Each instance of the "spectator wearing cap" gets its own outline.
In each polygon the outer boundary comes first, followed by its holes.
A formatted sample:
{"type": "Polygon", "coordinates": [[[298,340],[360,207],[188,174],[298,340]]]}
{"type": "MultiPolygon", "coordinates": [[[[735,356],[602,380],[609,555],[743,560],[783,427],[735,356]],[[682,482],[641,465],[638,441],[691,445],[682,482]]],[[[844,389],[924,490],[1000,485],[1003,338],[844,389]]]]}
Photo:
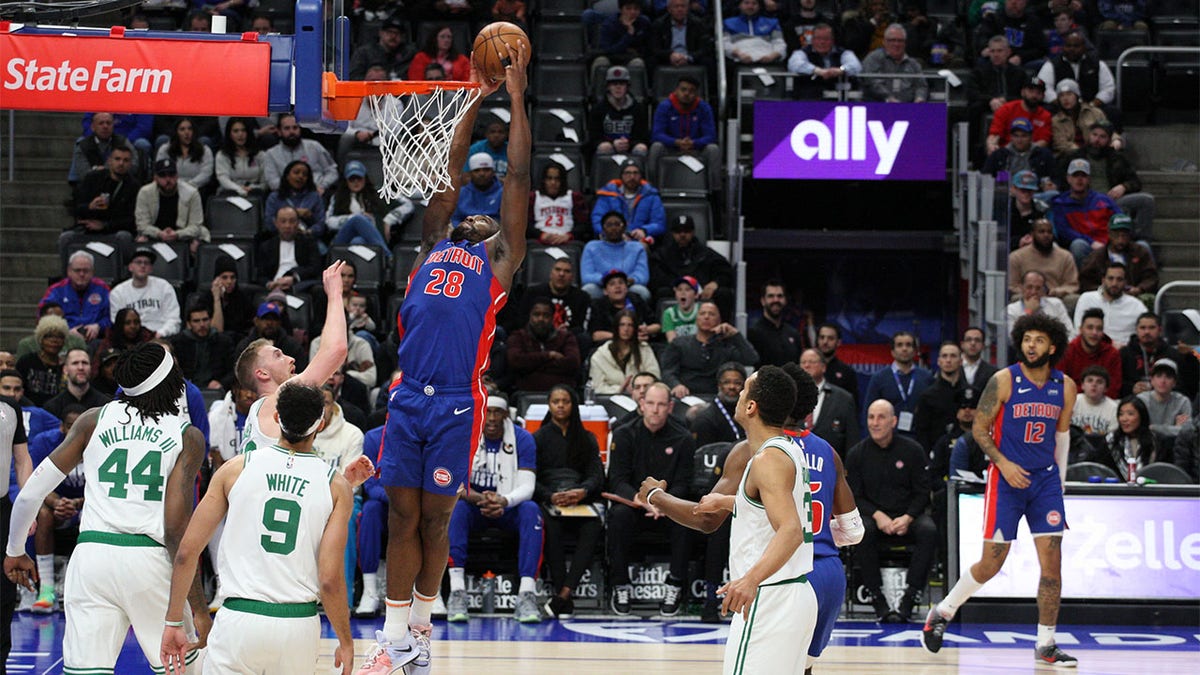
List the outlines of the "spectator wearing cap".
{"type": "Polygon", "coordinates": [[[1028,119],[1032,128],[1032,141],[1035,146],[1048,147],[1052,140],[1052,115],[1042,104],[1044,96],[1044,83],[1036,78],[1031,78],[1021,89],[1021,99],[1004,103],[995,111],[986,142],[986,148],[989,155],[999,148],[1008,145],[1013,121],[1018,118],[1028,119]]]}
{"type": "Polygon", "coordinates": [[[1086,159],[1095,170],[1091,182],[1092,188],[1112,198],[1122,210],[1132,218],[1134,227],[1134,240],[1152,241],[1153,221],[1156,214],[1156,198],[1143,190],[1142,182],[1132,164],[1119,149],[1117,143],[1120,139],[1109,122],[1094,122],[1089,128],[1087,142],[1081,149],[1069,155],[1063,165],[1075,159],[1086,159]]]}
{"type": "Polygon", "coordinates": [[[1051,217],[1058,240],[1075,258],[1077,266],[1082,266],[1083,262],[1092,251],[1105,248],[1108,241],[1108,222],[1114,214],[1121,213],[1120,209],[1110,197],[1091,189],[1091,165],[1086,159],[1076,159],[1069,162],[1066,173],[1067,190],[1058,194],[1051,203],[1051,217]]]}
{"type": "Polygon", "coordinates": [[[582,362],[579,344],[572,332],[556,330],[554,324],[554,305],[548,298],[538,298],[531,303],[526,325],[511,334],[506,342],[507,374],[512,377],[512,385],[519,391],[547,392],[555,385],[562,385],[573,388],[578,384],[582,362]]]}
{"type": "Polygon", "coordinates": [[[987,41],[986,60],[975,67],[967,81],[967,91],[970,120],[974,124],[979,124],[986,114],[995,112],[1006,103],[1020,98],[1020,91],[1027,78],[1024,69],[1008,60],[1012,57],[1012,50],[1007,38],[1003,35],[994,35],[987,41]]]}
{"type": "Polygon", "coordinates": [[[691,65],[702,66],[706,68],[715,68],[715,47],[712,31],[699,16],[689,12],[689,0],[667,0],[664,13],[652,23],[651,47],[654,54],[654,61],[657,66],[681,67],[691,65]]]}
{"type": "Polygon", "coordinates": [[[1021,291],[1020,283],[1028,271],[1036,271],[1042,274],[1047,284],[1049,296],[1061,299],[1072,306],[1079,290],[1078,273],[1074,257],[1055,242],[1053,223],[1042,217],[1032,224],[1031,241],[1029,246],[1022,246],[1008,255],[1008,275],[1010,282],[1010,291],[1012,295],[1020,295],[1021,291]]]}
{"type": "MultiPolygon", "coordinates": [[[[1035,197],[1039,187],[1039,179],[1033,171],[1023,170],[1013,174],[1009,188],[1010,199],[1008,213],[1008,225],[1010,251],[1030,245],[1033,241],[1033,226],[1036,221],[1046,218],[1049,208],[1048,204],[1035,197]]],[[[996,152],[1004,152],[1003,148],[996,152]]]]}
{"type": "Polygon", "coordinates": [[[1047,40],[1041,23],[1033,12],[1028,11],[1028,0],[1003,0],[1003,11],[996,11],[981,20],[975,34],[976,53],[986,57],[986,48],[988,40],[995,35],[1003,35],[1007,37],[1013,52],[1010,62],[1029,70],[1037,69],[1046,58],[1048,51],[1047,40]]]}
{"type": "Polygon", "coordinates": [[[1150,430],[1162,437],[1173,438],[1178,435],[1181,427],[1189,422],[1192,416],[1192,406],[1190,400],[1183,394],[1175,390],[1178,378],[1178,365],[1173,359],[1162,358],[1154,362],[1150,375],[1150,390],[1137,395],[1145,404],[1150,416],[1150,430]]]}
{"type": "Polygon", "coordinates": [[[175,162],[171,157],[155,161],[153,182],[142,187],[137,193],[135,211],[135,220],[137,228],[137,242],[160,241],[165,242],[188,241],[190,252],[195,253],[201,242],[211,241],[209,229],[205,226],[202,199],[197,188],[179,180],[175,162]]]}
{"type": "MultiPolygon", "coordinates": [[[[854,53],[835,44],[835,32],[830,23],[820,22],[810,27],[810,33],[802,46],[798,45],[792,52],[787,63],[788,70],[803,76],[794,80],[794,96],[798,99],[821,99],[825,91],[834,90],[844,77],[854,78],[862,71],[862,64],[854,53]]],[[[792,21],[803,19],[793,15],[792,21]]],[[[796,38],[804,38],[803,34],[798,34],[796,38]]],[[[790,37],[785,29],[785,39],[790,37]]]]}
{"type": "Polygon", "coordinates": [[[484,151],[470,155],[468,162],[469,180],[459,190],[457,205],[452,216],[452,223],[456,225],[471,215],[485,215],[495,218],[499,218],[503,185],[496,177],[494,160],[491,155],[484,151]]]}
{"type": "MultiPolygon", "coordinates": [[[[255,307],[249,293],[239,287],[237,264],[230,256],[222,254],[214,262],[214,278],[207,285],[210,292],[204,294],[198,301],[211,311],[211,323],[213,331],[229,333],[235,342],[243,336],[251,329],[255,311],[255,307]]],[[[200,290],[204,289],[203,282],[200,290]]]]}
{"type": "Polygon", "coordinates": [[[787,56],[787,47],[778,18],[763,16],[761,0],[740,0],[737,5],[739,13],[735,16],[724,20],[723,29],[722,47],[725,58],[744,64],[771,63],[785,60],[787,56]]]}
{"type": "Polygon", "coordinates": [[[1087,145],[1089,130],[1094,124],[1107,123],[1107,119],[1102,110],[1080,98],[1078,83],[1070,79],[1059,80],[1056,88],[1058,92],[1058,111],[1052,116],[1052,146],[1056,157],[1065,157],[1082,149],[1087,145]]]}
{"type": "Polygon", "coordinates": [[[1029,119],[1022,117],[1015,117],[1009,125],[1009,142],[988,155],[982,171],[993,176],[1005,171],[1012,177],[1022,171],[1032,171],[1035,175],[1037,184],[1035,191],[1044,187],[1053,187],[1051,179],[1055,174],[1054,154],[1046,147],[1033,144],[1033,126],[1029,119]]]}
{"type": "Polygon", "coordinates": [[[464,166],[464,178],[470,178],[466,175],[471,171],[469,159],[479,153],[485,153],[491,157],[496,178],[503,182],[507,172],[508,125],[497,119],[488,123],[483,138],[471,144],[468,150],[468,162],[464,166]]]}
{"type": "Polygon", "coordinates": [[[690,75],[683,75],[678,80],[676,88],[667,98],[659,103],[654,114],[651,135],[652,142],[647,163],[651,171],[657,171],[659,159],[665,153],[675,155],[688,155],[700,158],[707,169],[710,190],[718,189],[720,184],[720,148],[717,143],[717,131],[711,106],[699,97],[700,81],[690,75]]]}
{"type": "MultiPolygon", "coordinates": [[[[1126,293],[1127,268],[1123,263],[1111,261],[1107,263],[1101,287],[1095,290],[1082,293],[1075,307],[1075,324],[1081,326],[1089,310],[1098,309],[1103,312],[1105,331],[1117,348],[1136,338],[1136,329],[1138,318],[1146,311],[1146,305],[1134,296],[1126,293]]],[[[1119,379],[1119,360],[1117,371],[1109,370],[1115,379],[1119,379]]]]}
{"type": "Polygon", "coordinates": [[[777,279],[771,279],[764,284],[761,291],[760,302],[762,314],[747,331],[747,338],[759,355],[759,364],[780,366],[798,361],[801,352],[806,345],[806,341],[800,331],[784,320],[784,311],[788,304],[787,292],[783,282],[777,279]]]}
{"type": "Polygon", "coordinates": [[[938,350],[937,367],[931,382],[919,396],[914,414],[914,437],[928,451],[932,451],[936,441],[954,428],[958,409],[958,403],[966,386],[962,373],[962,359],[961,348],[957,342],[951,340],[942,342],[938,350]]]}
{"type": "Polygon", "coordinates": [[[652,297],[646,285],[650,278],[646,247],[639,242],[626,236],[626,221],[621,213],[614,210],[604,214],[602,218],[602,238],[586,243],[580,261],[582,288],[595,300],[603,295],[604,277],[611,271],[616,270],[622,272],[632,286],[631,290],[648,303],[652,297]]]}
{"type": "Polygon", "coordinates": [[[695,333],[695,321],[698,308],[697,302],[701,291],[701,285],[695,277],[689,276],[681,276],[674,281],[673,288],[675,304],[665,308],[662,313],[661,322],[665,338],[669,342],[682,335],[691,335],[695,333]]]}
{"type": "MultiPolygon", "coordinates": [[[[642,171],[638,163],[633,160],[627,160],[622,164],[620,177],[612,180],[596,191],[596,199],[592,212],[593,233],[598,237],[603,236],[603,220],[607,213],[614,212],[620,213],[628,226],[628,238],[651,245],[666,233],[666,218],[664,206],[658,190],[642,177],[642,171]]],[[[646,278],[639,278],[637,283],[645,283],[646,278]]]]}
{"type": "Polygon", "coordinates": [[[295,208],[283,205],[276,213],[274,223],[276,232],[258,246],[255,267],[257,275],[255,282],[272,290],[291,291],[300,290],[321,282],[322,257],[316,241],[308,234],[300,230],[300,218],[295,208]]]}
{"type": "Polygon", "coordinates": [[[593,61],[592,70],[605,69],[612,65],[624,65],[645,73],[646,63],[652,56],[651,39],[651,20],[642,13],[642,3],[638,0],[618,0],[618,14],[605,19],[599,28],[598,49],[601,54],[593,61]]]}
{"type": "Polygon", "coordinates": [[[695,221],[691,216],[682,213],[671,220],[670,235],[651,254],[651,274],[652,286],[656,291],[656,298],[671,298],[680,277],[692,277],[698,281],[700,299],[716,301],[723,313],[732,311],[733,301],[733,271],[729,261],[697,238],[695,221]]]}
{"type": "Polygon", "coordinates": [[[110,288],[105,281],[94,277],[94,256],[86,251],[80,250],[71,254],[67,261],[66,278],[50,285],[39,302],[39,313],[43,316],[53,313],[47,307],[52,303],[59,308],[58,314],[67,322],[70,332],[88,342],[99,339],[111,324],[109,309],[110,288]]]}
{"type": "Polygon", "coordinates": [[[377,190],[371,182],[365,165],[356,159],[347,162],[342,172],[343,178],[336,186],[325,215],[325,223],[327,230],[334,232],[332,244],[361,244],[379,246],[389,258],[391,253],[380,226],[389,212],[388,205],[380,198],[377,190]]]}
{"type": "Polygon", "coordinates": [[[1038,72],[1039,79],[1046,83],[1047,89],[1046,104],[1055,104],[1058,93],[1057,84],[1065,80],[1076,81],[1079,90],[1076,94],[1080,99],[1108,112],[1107,107],[1112,105],[1115,99],[1115,80],[1108,66],[1094,54],[1089,54],[1087,41],[1080,30],[1073,30],[1065,36],[1061,53],[1047,60],[1038,72]]]}
{"type": "Polygon", "coordinates": [[[1028,270],[1019,279],[1019,291],[1020,297],[1006,307],[1008,333],[1010,334],[1017,319],[1028,314],[1039,313],[1059,321],[1066,331],[1069,340],[1074,338],[1076,331],[1070,314],[1065,304],[1058,298],[1050,296],[1049,287],[1043,274],[1035,270],[1028,270]]]}
{"type": "Polygon", "coordinates": [[[375,43],[364,44],[353,51],[349,66],[349,79],[354,80],[365,80],[368,68],[374,64],[380,65],[386,73],[384,79],[406,73],[416,51],[416,47],[407,41],[407,27],[398,14],[393,14],[384,20],[378,31],[378,39],[375,43]]]}
{"type": "Polygon", "coordinates": [[[587,330],[593,344],[599,344],[613,338],[617,332],[619,313],[626,310],[634,312],[639,340],[646,341],[661,332],[661,324],[657,323],[646,301],[638,294],[629,292],[630,286],[627,276],[621,270],[612,270],[603,275],[601,282],[603,296],[593,300],[587,324],[587,330]]]}
{"type": "Polygon", "coordinates": [[[127,308],[136,309],[141,318],[143,326],[153,332],[155,337],[169,337],[179,332],[181,323],[180,309],[174,288],[165,280],[150,274],[158,256],[150,246],[142,246],[136,250],[127,267],[131,277],[114,287],[110,293],[109,304],[110,318],[115,319],[118,311],[127,308]]]}
{"type": "Polygon", "coordinates": [[[1113,261],[1121,262],[1127,266],[1126,293],[1138,297],[1144,302],[1152,303],[1159,284],[1156,263],[1148,247],[1141,243],[1133,241],[1133,227],[1131,218],[1122,212],[1111,216],[1108,224],[1109,242],[1102,248],[1093,250],[1084,261],[1079,270],[1080,286],[1083,291],[1090,291],[1100,287],[1108,264],[1113,261]]]}
{"type": "Polygon", "coordinates": [[[241,341],[234,350],[234,354],[241,354],[250,343],[260,338],[269,340],[286,355],[296,360],[296,371],[300,372],[307,366],[308,356],[299,341],[294,338],[283,329],[282,319],[284,311],[281,305],[274,301],[268,301],[260,304],[257,309],[254,321],[254,328],[241,341]]]}
{"type": "MultiPolygon", "coordinates": [[[[884,32],[883,46],[869,53],[863,60],[863,73],[871,75],[889,74],[920,75],[922,71],[921,63],[906,53],[907,33],[901,25],[893,23],[884,32]]],[[[867,100],[888,102],[917,103],[925,102],[929,98],[928,84],[923,77],[890,78],[880,77],[864,78],[864,93],[867,100]]]]}
{"type": "Polygon", "coordinates": [[[605,96],[592,107],[588,120],[588,140],[596,154],[605,156],[616,154],[642,156],[647,155],[650,130],[645,105],[634,97],[630,91],[630,70],[624,66],[611,66],[606,73],[605,96]]]}

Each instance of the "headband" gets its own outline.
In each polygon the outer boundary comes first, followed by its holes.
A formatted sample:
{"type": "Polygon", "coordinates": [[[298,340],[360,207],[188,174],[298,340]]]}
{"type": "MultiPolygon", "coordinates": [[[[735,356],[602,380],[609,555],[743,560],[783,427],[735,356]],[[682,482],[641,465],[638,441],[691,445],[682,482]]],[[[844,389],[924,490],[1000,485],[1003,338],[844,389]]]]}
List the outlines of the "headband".
{"type": "Polygon", "coordinates": [[[146,379],[136,386],[130,387],[123,387],[124,392],[130,396],[139,396],[149,392],[162,383],[172,370],[174,366],[174,359],[169,351],[163,346],[163,359],[156,368],[146,379]]]}
{"type": "Polygon", "coordinates": [[[501,396],[492,395],[487,397],[487,408],[499,408],[508,411],[508,402],[501,396]]]}
{"type": "MultiPolygon", "coordinates": [[[[305,431],[300,436],[301,438],[305,438],[311,435],[315,432],[322,421],[324,415],[318,416],[314,423],[305,431]]],[[[280,426],[281,430],[290,435],[295,435],[285,427],[281,418],[280,420],[280,426]]]]}

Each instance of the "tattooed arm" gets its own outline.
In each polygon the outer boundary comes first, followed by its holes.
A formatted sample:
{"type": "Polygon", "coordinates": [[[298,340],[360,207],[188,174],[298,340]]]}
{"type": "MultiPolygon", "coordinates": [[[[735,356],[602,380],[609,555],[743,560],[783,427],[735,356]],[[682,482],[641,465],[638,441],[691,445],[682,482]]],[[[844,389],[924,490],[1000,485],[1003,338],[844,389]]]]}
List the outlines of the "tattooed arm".
{"type": "Polygon", "coordinates": [[[1012,487],[1022,489],[1029,486],[1028,472],[1016,464],[1010,461],[1003,455],[992,437],[991,433],[1001,409],[1011,394],[1011,374],[1006,370],[1000,370],[990,378],[981,396],[971,434],[982,450],[1012,487]]]}

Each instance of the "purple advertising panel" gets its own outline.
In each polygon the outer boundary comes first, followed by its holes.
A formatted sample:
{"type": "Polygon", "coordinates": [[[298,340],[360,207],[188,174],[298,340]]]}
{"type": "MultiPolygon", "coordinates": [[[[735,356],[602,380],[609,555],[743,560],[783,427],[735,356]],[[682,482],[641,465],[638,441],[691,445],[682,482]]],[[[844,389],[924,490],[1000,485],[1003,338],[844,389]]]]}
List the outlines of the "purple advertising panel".
{"type": "Polygon", "coordinates": [[[858,103],[754,101],[754,177],[769,179],[856,180],[913,180],[938,181],[946,179],[946,107],[942,104],[858,103]]]}
{"type": "MultiPolygon", "coordinates": [[[[1200,501],[1193,497],[1148,497],[1080,495],[1065,495],[1065,509],[1069,528],[1062,544],[1062,597],[1070,599],[1194,600],[1200,596],[1200,501]]],[[[1025,520],[1021,520],[1016,539],[1000,572],[976,593],[977,597],[1010,598],[1036,598],[1040,575],[1037,554],[1025,520]]],[[[965,569],[978,560],[982,550],[984,496],[980,494],[958,494],[960,569],[965,569]]]]}

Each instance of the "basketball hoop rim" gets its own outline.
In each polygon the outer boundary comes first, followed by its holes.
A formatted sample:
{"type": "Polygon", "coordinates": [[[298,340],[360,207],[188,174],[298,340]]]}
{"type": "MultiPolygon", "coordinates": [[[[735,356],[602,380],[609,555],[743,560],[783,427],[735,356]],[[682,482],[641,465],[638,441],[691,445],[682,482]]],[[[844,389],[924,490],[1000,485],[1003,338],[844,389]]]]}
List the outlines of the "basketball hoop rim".
{"type": "Polygon", "coordinates": [[[336,120],[354,120],[363,98],[370,96],[389,95],[424,95],[439,90],[480,89],[480,83],[454,80],[436,81],[387,80],[377,81],[340,81],[333,72],[324,72],[323,77],[323,97],[327,102],[327,107],[336,120]]]}

